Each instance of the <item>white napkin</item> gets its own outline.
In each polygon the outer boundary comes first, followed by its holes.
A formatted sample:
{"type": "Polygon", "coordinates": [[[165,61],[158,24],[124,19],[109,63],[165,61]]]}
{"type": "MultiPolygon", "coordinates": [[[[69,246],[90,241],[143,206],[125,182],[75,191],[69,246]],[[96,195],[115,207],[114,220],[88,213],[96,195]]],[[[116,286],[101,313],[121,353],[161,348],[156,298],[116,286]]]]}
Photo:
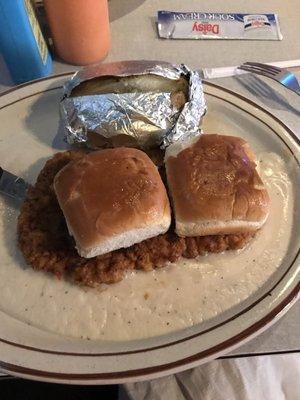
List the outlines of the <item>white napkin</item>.
{"type": "Polygon", "coordinates": [[[120,400],[128,399],[133,400],[300,400],[300,354],[294,354],[248,357],[213,361],[197,368],[163,378],[145,382],[140,382],[124,385],[124,392],[120,396],[120,400]]]}

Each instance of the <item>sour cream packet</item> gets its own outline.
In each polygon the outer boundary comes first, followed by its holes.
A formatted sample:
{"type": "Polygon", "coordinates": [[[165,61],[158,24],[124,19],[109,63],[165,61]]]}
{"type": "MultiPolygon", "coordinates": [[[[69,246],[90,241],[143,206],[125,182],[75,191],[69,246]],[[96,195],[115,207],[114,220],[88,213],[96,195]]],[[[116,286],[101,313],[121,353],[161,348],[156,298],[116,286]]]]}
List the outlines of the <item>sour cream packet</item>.
{"type": "Polygon", "coordinates": [[[250,40],[282,40],[283,37],[280,30],[277,14],[253,14],[231,13],[190,12],[182,12],[158,11],[158,30],[160,38],[175,39],[227,39],[250,40]]]}

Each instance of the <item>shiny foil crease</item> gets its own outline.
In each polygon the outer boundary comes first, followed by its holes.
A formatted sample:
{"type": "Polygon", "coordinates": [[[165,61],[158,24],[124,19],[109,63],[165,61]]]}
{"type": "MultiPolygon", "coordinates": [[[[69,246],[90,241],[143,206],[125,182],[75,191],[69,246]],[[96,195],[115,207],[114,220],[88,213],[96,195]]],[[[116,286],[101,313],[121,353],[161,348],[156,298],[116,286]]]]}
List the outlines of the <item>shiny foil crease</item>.
{"type": "Polygon", "coordinates": [[[201,79],[199,73],[190,70],[184,65],[173,65],[165,62],[143,61],[129,61],[114,63],[93,65],[76,72],[64,87],[64,94],[61,104],[61,113],[66,130],[65,138],[69,144],[82,143],[95,148],[95,140],[91,141],[91,132],[98,135],[107,140],[110,145],[114,145],[114,139],[126,136],[126,145],[130,144],[143,148],[160,146],[164,148],[175,141],[199,134],[201,118],[206,113],[206,107],[201,79]],[[69,97],[73,89],[82,82],[101,76],[115,76],[122,77],[134,75],[147,75],[152,74],[176,80],[183,76],[188,80],[189,88],[189,97],[181,111],[172,106],[171,99],[171,93],[166,92],[126,93],[117,94],[113,93],[69,97]]]}

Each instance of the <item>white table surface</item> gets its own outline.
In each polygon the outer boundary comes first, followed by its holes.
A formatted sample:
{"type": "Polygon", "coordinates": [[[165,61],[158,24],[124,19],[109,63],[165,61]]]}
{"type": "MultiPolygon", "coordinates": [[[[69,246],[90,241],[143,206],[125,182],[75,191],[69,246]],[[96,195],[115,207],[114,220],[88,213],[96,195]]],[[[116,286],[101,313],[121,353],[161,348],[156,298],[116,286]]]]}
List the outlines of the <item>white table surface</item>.
{"type": "MultiPolygon", "coordinates": [[[[106,61],[110,61],[134,59],[155,59],[188,64],[191,68],[216,67],[240,64],[247,61],[269,62],[296,59],[300,59],[300,0],[291,0],[287,2],[280,0],[270,0],[266,3],[259,0],[241,0],[237,2],[233,0],[222,1],[212,0],[203,4],[196,0],[125,0],[110,0],[110,11],[112,42],[112,47],[106,61]],[[252,12],[278,12],[284,40],[272,42],[242,41],[198,41],[170,40],[158,39],[155,21],[156,12],[163,9],[178,11],[252,12]]],[[[285,352],[290,351],[300,351],[300,302],[298,302],[282,319],[258,337],[230,353],[229,356],[249,354],[285,352]]],[[[278,84],[265,79],[261,81],[267,83],[273,95],[266,98],[260,98],[250,93],[241,81],[233,77],[217,79],[213,81],[241,93],[268,107],[273,113],[282,118],[295,130],[300,134],[300,97],[287,91],[278,84]]],[[[0,92],[13,86],[6,68],[0,55],[0,92]]],[[[53,67],[53,74],[71,71],[78,68],[55,60],[53,67]]],[[[300,72],[300,65],[296,72],[300,72]]]]}

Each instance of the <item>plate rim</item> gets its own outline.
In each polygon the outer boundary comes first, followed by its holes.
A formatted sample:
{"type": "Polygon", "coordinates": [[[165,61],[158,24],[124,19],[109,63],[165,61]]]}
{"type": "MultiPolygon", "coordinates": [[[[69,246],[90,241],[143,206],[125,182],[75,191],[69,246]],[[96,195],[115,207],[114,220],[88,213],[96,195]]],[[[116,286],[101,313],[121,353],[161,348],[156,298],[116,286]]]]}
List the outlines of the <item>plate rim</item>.
{"type": "Polygon", "coordinates": [[[295,304],[299,297],[300,284],[299,282],[289,295],[277,306],[268,314],[263,318],[236,335],[217,345],[192,356],[170,363],[157,366],[119,372],[99,373],[64,373],[41,370],[20,366],[0,361],[0,367],[2,371],[7,372],[13,375],[34,380],[73,384],[86,384],[90,385],[99,384],[118,384],[128,382],[134,382],[157,378],[176,373],[203,364],[198,360],[204,360],[205,363],[213,360],[224,354],[228,351],[236,348],[262,333],[275,323],[295,304]],[[227,347],[219,350],[219,347],[223,347],[225,343],[229,343],[227,347]],[[202,357],[202,353],[209,353],[202,357]],[[239,336],[243,339],[238,340],[239,336]],[[259,326],[256,330],[256,328],[259,322],[259,326]]]}
{"type": "MultiPolygon", "coordinates": [[[[291,292],[274,308],[262,318],[236,335],[212,347],[192,356],[175,361],[167,364],[135,370],[107,373],[67,374],[36,370],[0,361],[0,367],[4,370],[15,375],[29,377],[32,379],[38,379],[61,382],[71,381],[71,383],[76,383],[76,381],[87,381],[91,384],[100,383],[108,383],[126,381],[130,380],[126,374],[132,378],[143,379],[148,376],[153,377],[156,373],[160,376],[165,375],[175,368],[185,369],[194,362],[199,364],[208,360],[214,358],[218,355],[223,354],[235,347],[239,346],[252,338],[268,327],[284,314],[296,301],[299,296],[300,290],[300,282],[298,282],[291,292]],[[161,373],[162,369],[165,373],[161,373]]],[[[219,85],[203,80],[205,85],[213,87],[229,94],[247,103],[263,112],[284,128],[292,137],[299,147],[300,140],[290,128],[282,121],[262,106],[242,95],[219,85]]],[[[9,94],[20,90],[29,86],[33,86],[46,81],[56,80],[64,77],[71,76],[74,72],[70,71],[65,73],[54,75],[25,83],[9,89],[0,94],[0,98],[9,94]]],[[[45,89],[27,96],[22,97],[12,102],[0,107],[1,109],[24,99],[47,91],[45,89]]],[[[41,349],[35,349],[30,347],[27,350],[45,353],[51,353],[51,351],[41,351],[41,349]]],[[[282,278],[276,283],[275,287],[280,283],[283,278],[289,271],[288,269],[282,278]]],[[[10,343],[6,343],[8,344],[26,348],[26,346],[10,343]]],[[[254,303],[256,304],[264,299],[265,295],[254,303]]],[[[77,353],[68,353],[65,355],[80,355],[77,353]]],[[[61,85],[47,90],[58,89],[61,85]]],[[[290,266],[291,267],[297,258],[296,256],[290,266]]],[[[93,354],[81,354],[88,357],[93,354]]],[[[175,345],[176,341],[169,344],[167,345],[175,345]]],[[[64,355],[64,353],[58,352],[58,355],[64,355]]],[[[236,104],[232,103],[235,107],[240,107],[236,104]]],[[[191,337],[187,337],[185,340],[191,339],[191,337]]],[[[270,292],[275,288],[274,287],[268,291],[270,292]]],[[[287,147],[289,147],[287,143],[284,142],[287,147]]],[[[108,356],[111,354],[102,354],[108,356]]],[[[292,149],[289,150],[293,153],[292,149]]]]}

